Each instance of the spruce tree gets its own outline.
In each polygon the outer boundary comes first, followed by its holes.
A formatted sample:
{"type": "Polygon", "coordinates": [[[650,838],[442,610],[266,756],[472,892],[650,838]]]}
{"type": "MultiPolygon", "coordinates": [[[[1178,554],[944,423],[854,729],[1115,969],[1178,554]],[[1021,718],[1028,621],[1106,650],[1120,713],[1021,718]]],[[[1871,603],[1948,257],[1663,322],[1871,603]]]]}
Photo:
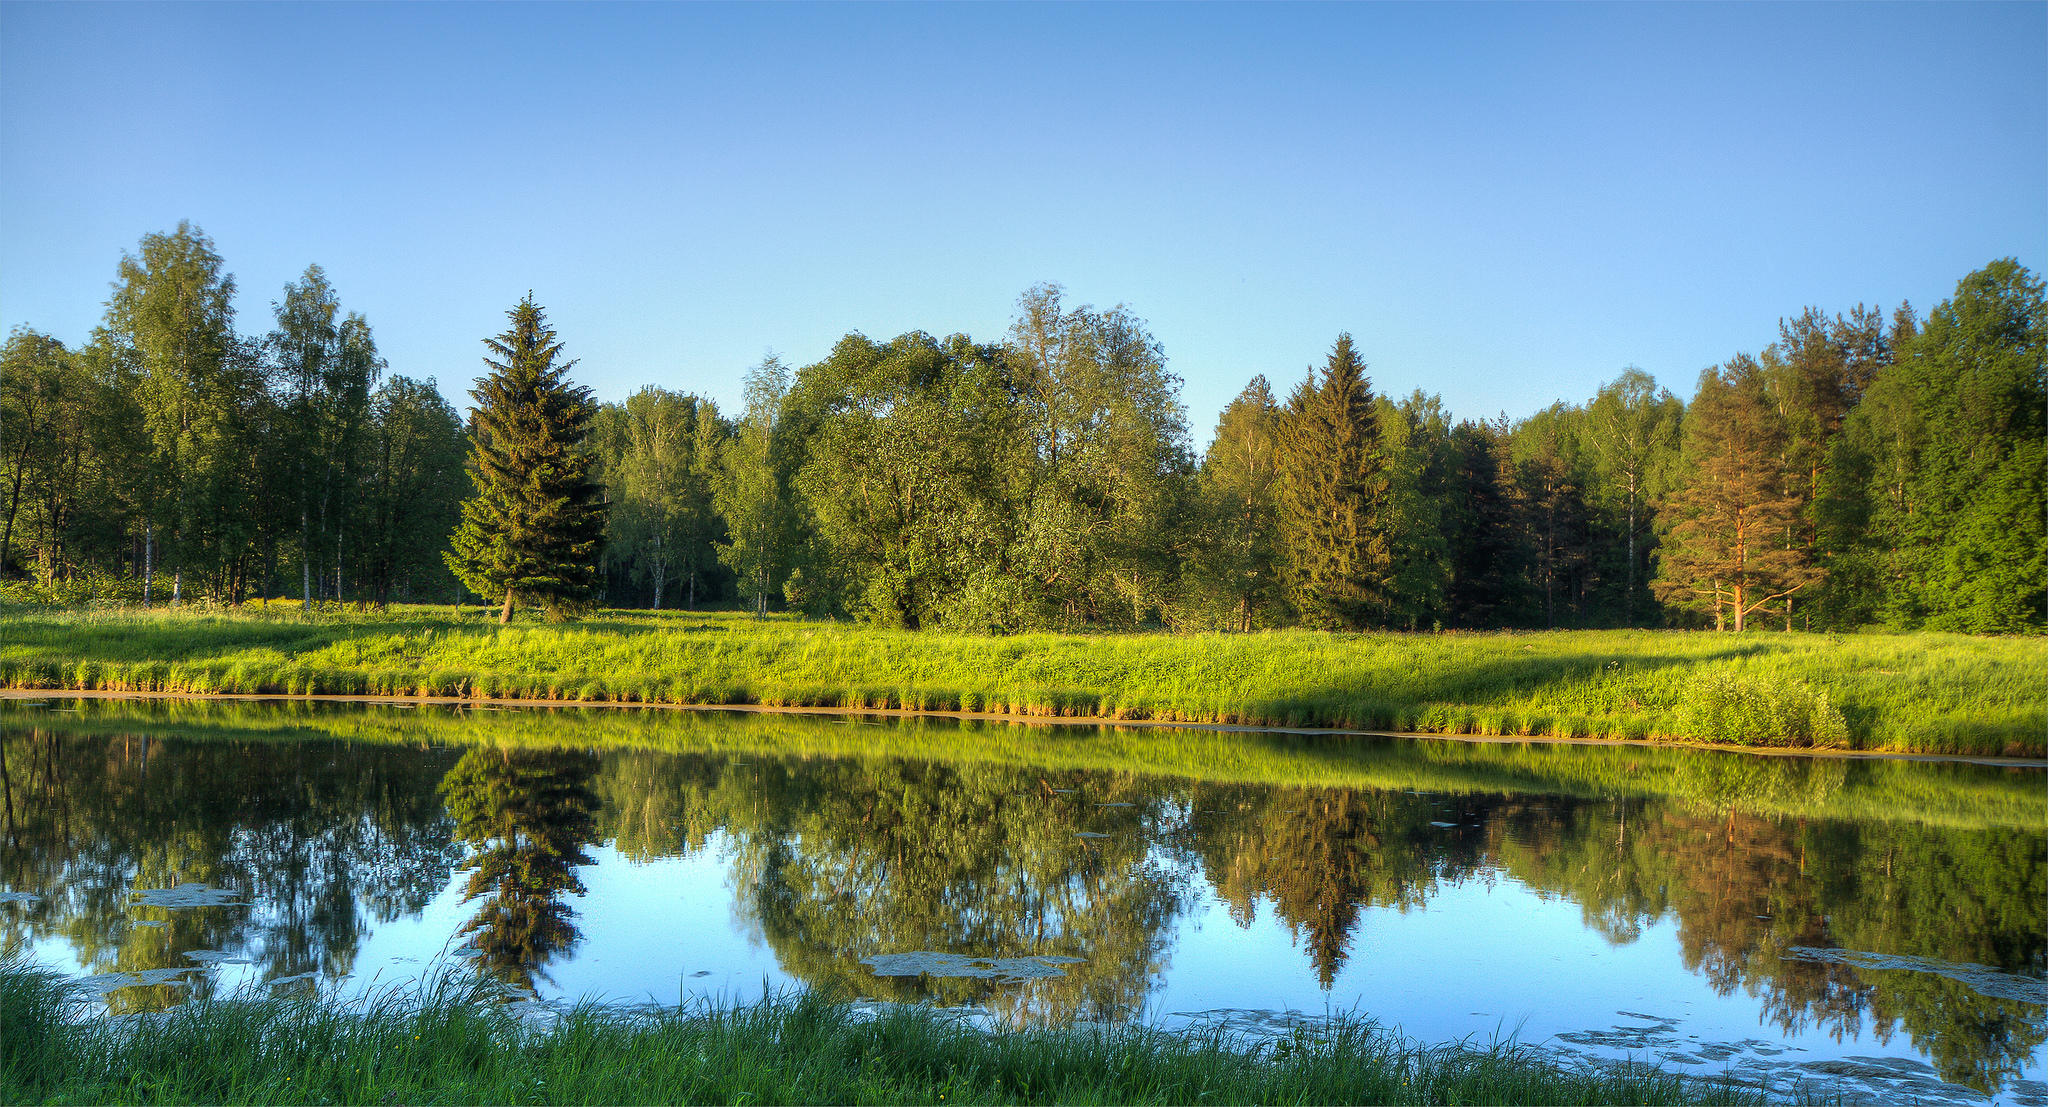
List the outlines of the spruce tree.
{"type": "Polygon", "coordinates": [[[594,478],[595,459],[584,447],[585,428],[597,410],[588,389],[570,384],[565,375],[576,362],[559,358],[563,347],[530,294],[508,313],[512,326],[485,343],[495,356],[484,359],[491,370],[474,388],[469,467],[476,493],[462,505],[462,518],[445,559],[469,589],[492,599],[502,597],[501,624],[508,622],[518,599],[541,604],[552,619],[591,605],[601,585],[598,566],[606,520],[603,491],[594,478]]]}
{"type": "Polygon", "coordinates": [[[1377,416],[1369,379],[1348,334],[1340,334],[1318,382],[1313,375],[1296,389],[1280,420],[1278,461],[1279,505],[1283,573],[1289,598],[1308,624],[1325,628],[1360,627],[1385,610],[1391,563],[1383,516],[1388,488],[1377,416]]]}

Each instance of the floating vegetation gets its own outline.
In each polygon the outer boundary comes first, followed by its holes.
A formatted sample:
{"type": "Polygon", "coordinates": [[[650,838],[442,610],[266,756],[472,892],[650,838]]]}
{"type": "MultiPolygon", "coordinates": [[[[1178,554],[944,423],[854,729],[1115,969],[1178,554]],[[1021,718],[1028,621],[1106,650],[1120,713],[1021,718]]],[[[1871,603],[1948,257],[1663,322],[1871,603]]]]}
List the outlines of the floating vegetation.
{"type": "Polygon", "coordinates": [[[226,964],[252,964],[252,960],[221,950],[202,950],[187,951],[185,955],[188,959],[205,965],[216,966],[226,964]]]}
{"type": "Polygon", "coordinates": [[[1066,976],[1063,965],[1084,963],[1085,958],[1055,955],[1010,958],[990,957],[970,957],[951,953],[917,951],[905,953],[870,955],[859,960],[879,976],[923,976],[989,979],[1010,983],[1066,976]]]}
{"type": "Polygon", "coordinates": [[[152,906],[173,909],[225,906],[249,906],[248,901],[234,891],[186,881],[170,888],[138,889],[131,892],[130,906],[152,906]]]}
{"type": "Polygon", "coordinates": [[[204,970],[198,967],[180,967],[107,973],[83,977],[77,981],[78,987],[102,997],[117,990],[132,987],[156,986],[173,983],[185,983],[189,977],[202,973],[204,970]]]}
{"type": "Polygon", "coordinates": [[[1086,831],[1076,831],[1076,837],[1084,839],[1105,839],[1111,836],[1105,833],[1086,831]]]}
{"type": "Polygon", "coordinates": [[[1986,997],[2048,1006],[2048,981],[2007,973],[1982,964],[1948,962],[1930,958],[1825,948],[1794,946],[1783,955],[1783,959],[1840,964],[1863,970],[1923,972],[1957,981],[1986,997]]]}
{"type": "Polygon", "coordinates": [[[0,904],[18,904],[24,907],[34,907],[42,898],[34,894],[23,891],[0,890],[0,904]]]}

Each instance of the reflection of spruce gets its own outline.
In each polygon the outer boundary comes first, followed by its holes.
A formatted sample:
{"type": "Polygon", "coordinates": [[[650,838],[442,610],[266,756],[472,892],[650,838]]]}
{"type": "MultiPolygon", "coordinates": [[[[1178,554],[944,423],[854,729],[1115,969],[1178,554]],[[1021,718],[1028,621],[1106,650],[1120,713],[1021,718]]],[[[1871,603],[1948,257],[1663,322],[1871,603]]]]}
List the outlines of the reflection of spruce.
{"type": "Polygon", "coordinates": [[[441,789],[450,814],[457,822],[456,837],[476,852],[460,866],[469,873],[464,900],[488,897],[461,932],[473,936],[484,966],[508,983],[531,988],[535,974],[552,956],[571,947],[578,938],[571,911],[559,897],[584,890],[574,868],[592,862],[582,848],[594,841],[596,797],[588,785],[598,765],[595,755],[574,751],[537,751],[478,748],[465,753],[443,780],[441,789]]]}

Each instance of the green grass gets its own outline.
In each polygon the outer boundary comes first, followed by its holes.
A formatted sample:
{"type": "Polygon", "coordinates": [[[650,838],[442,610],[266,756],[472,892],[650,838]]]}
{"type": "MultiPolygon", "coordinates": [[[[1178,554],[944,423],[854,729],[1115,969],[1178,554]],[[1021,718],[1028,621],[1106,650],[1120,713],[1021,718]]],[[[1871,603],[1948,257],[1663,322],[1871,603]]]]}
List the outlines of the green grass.
{"type": "Polygon", "coordinates": [[[456,617],[446,607],[302,617],[294,607],[266,612],[69,612],[20,609],[0,614],[0,683],[12,687],[215,693],[384,695],[922,710],[1500,735],[1684,740],[1962,754],[2038,756],[2048,753],[2048,639],[1927,634],[1847,635],[1618,631],[1417,635],[1319,633],[970,636],[694,613],[605,612],[577,624],[496,626],[475,609],[456,617]]]}
{"type": "Polygon", "coordinates": [[[476,991],[446,982],[353,1003],[307,999],[200,1000],[158,1015],[111,1021],[84,1017],[76,996],[53,974],[16,965],[0,968],[0,1101],[11,1103],[1113,1103],[1757,1103],[1764,1099],[1755,1089],[1635,1067],[1600,1073],[1570,1072],[1517,1045],[1420,1047],[1354,1019],[1304,1027],[1289,1038],[1256,1044],[1215,1033],[1177,1033],[1145,1028],[984,1031],[926,1009],[896,1008],[872,1015],[811,995],[722,1010],[639,1012],[584,1006],[544,1026],[524,1025],[476,991]]]}

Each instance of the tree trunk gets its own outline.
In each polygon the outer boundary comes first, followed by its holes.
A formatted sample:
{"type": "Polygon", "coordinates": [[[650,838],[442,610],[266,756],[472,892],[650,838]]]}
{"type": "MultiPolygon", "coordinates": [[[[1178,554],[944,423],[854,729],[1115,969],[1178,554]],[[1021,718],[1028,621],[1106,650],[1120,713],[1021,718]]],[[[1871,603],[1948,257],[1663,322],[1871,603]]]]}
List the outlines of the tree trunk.
{"type": "Polygon", "coordinates": [[[4,574],[11,550],[11,541],[25,470],[25,460],[26,448],[24,448],[22,457],[17,460],[17,467],[5,525],[5,535],[0,537],[0,574],[4,574]]]}
{"type": "Polygon", "coordinates": [[[500,626],[508,624],[513,610],[514,600],[513,591],[509,586],[506,591],[505,599],[501,612],[499,622],[500,626]]]}
{"type": "Polygon", "coordinates": [[[143,607],[149,607],[151,602],[153,579],[153,522],[145,525],[144,559],[144,576],[143,607]]]}

